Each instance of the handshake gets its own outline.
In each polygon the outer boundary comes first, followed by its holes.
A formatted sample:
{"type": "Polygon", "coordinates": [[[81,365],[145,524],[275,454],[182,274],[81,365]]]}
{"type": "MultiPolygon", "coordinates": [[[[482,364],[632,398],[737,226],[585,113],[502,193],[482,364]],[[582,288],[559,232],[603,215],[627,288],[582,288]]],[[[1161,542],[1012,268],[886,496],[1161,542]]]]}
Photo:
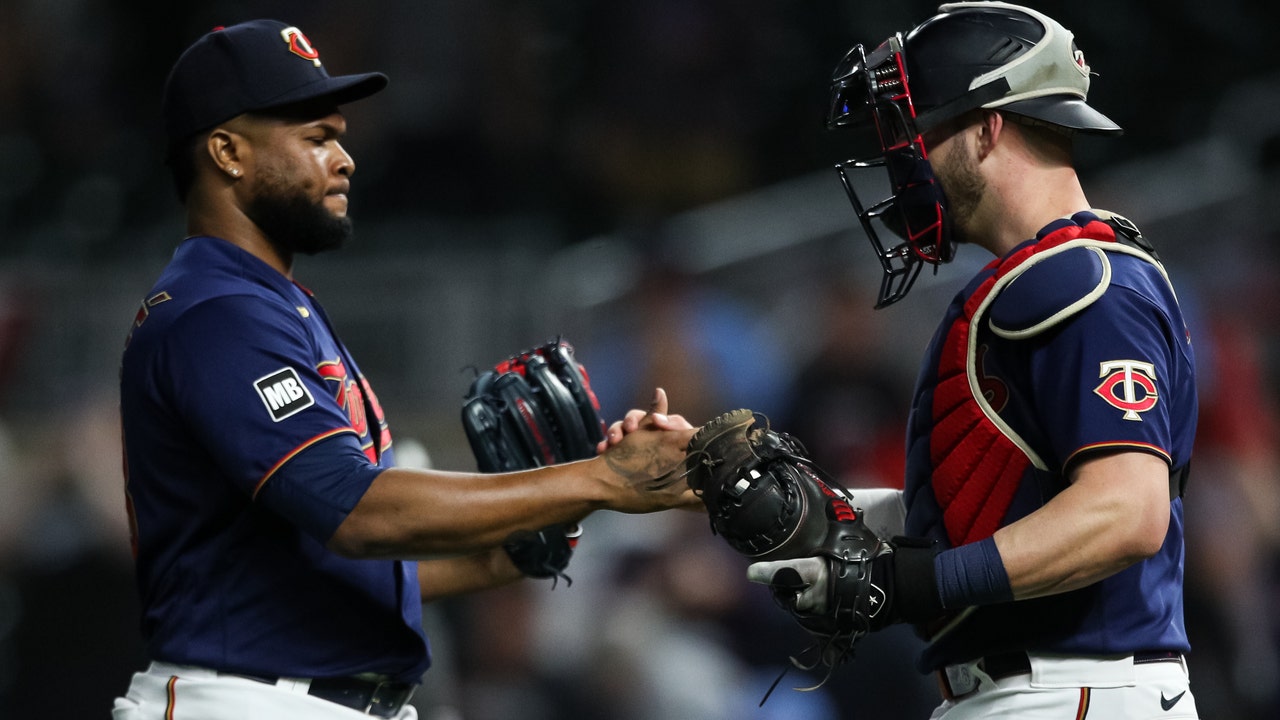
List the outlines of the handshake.
{"type": "MultiPolygon", "coordinates": [[[[820,471],[798,439],[769,428],[764,418],[745,408],[728,412],[696,428],[680,415],[669,414],[666,393],[657,388],[649,410],[634,409],[605,429],[585,368],[574,359],[572,346],[559,339],[510,357],[476,378],[464,403],[461,419],[482,472],[501,472],[575,461],[603,453],[610,469],[635,498],[637,512],[650,503],[704,505],[713,532],[750,561],[748,580],[768,586],[778,604],[819,640],[820,662],[831,667],[852,657],[854,645],[863,635],[898,622],[923,622],[943,614],[934,579],[932,543],[900,537],[904,513],[900,491],[860,489],[856,496],[820,471]],[[629,435],[654,430],[648,444],[625,443],[629,435]]],[[[562,577],[582,529],[576,525],[550,527],[511,538],[505,546],[514,563],[528,577],[562,577]]]]}
{"type": "MultiPolygon", "coordinates": [[[[861,490],[853,494],[825,475],[812,461],[803,445],[794,437],[769,428],[764,418],[744,408],[723,414],[698,428],[689,443],[683,471],[688,485],[706,508],[712,532],[753,563],[748,566],[748,580],[768,586],[776,602],[819,641],[819,662],[829,667],[852,658],[855,643],[868,633],[901,622],[924,622],[943,615],[933,571],[934,542],[900,536],[905,513],[900,491],[884,489],[861,490]]],[[[679,416],[658,416],[635,409],[609,429],[601,451],[636,429],[645,418],[672,428],[693,428],[679,416]]],[[[665,412],[666,397],[661,394],[654,404],[665,412]]]]}

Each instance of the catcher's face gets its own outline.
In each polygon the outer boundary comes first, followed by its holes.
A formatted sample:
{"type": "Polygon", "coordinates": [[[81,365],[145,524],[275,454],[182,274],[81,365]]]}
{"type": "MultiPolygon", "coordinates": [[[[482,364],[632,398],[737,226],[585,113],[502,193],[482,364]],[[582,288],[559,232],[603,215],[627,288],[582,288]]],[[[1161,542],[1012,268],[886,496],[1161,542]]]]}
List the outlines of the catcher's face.
{"type": "Polygon", "coordinates": [[[910,92],[901,36],[893,36],[868,55],[862,45],[856,46],[837,67],[832,87],[832,100],[827,127],[874,131],[870,143],[852,159],[837,165],[843,184],[885,273],[876,307],[886,306],[906,296],[924,262],[935,265],[950,261],[954,255],[946,199],[930,162],[928,145],[916,125],[916,113],[910,92]],[[892,195],[867,207],[862,203],[848,170],[882,167],[888,172],[892,195]],[[903,241],[891,247],[882,242],[874,220],[903,241]]]}
{"type": "Polygon", "coordinates": [[[986,191],[987,181],[980,171],[973,135],[968,130],[975,124],[969,121],[973,115],[966,115],[924,135],[924,140],[931,149],[930,163],[947,200],[947,213],[950,220],[952,242],[957,244],[966,242],[971,233],[978,207],[986,191]]]}

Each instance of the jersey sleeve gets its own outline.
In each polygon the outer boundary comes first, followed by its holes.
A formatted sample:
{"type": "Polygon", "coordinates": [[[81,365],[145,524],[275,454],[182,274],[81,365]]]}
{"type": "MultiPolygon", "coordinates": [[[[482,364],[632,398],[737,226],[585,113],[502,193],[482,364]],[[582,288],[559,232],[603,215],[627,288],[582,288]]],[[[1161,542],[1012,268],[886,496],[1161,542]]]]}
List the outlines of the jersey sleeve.
{"type": "Polygon", "coordinates": [[[354,470],[357,465],[374,468],[363,454],[349,417],[317,368],[318,352],[300,314],[293,308],[252,296],[222,296],[189,308],[169,329],[161,373],[168,378],[173,403],[182,421],[209,451],[222,476],[247,495],[257,498],[268,481],[290,486],[262,496],[262,501],[303,527],[321,535],[335,528],[334,512],[346,515],[372,479],[354,470]],[[323,443],[326,455],[352,466],[352,472],[339,474],[355,487],[340,481],[314,482],[300,472],[279,473],[280,469],[307,450],[323,443]],[[300,496],[310,498],[306,503],[296,502],[300,496]]]}
{"type": "Polygon", "coordinates": [[[1170,410],[1171,384],[1178,375],[1176,341],[1168,315],[1157,300],[1127,287],[1114,285],[1084,311],[1049,334],[1032,352],[1031,367],[1037,413],[1063,472],[1080,459],[1097,452],[1130,451],[1150,452],[1172,462],[1174,441],[1170,410]]]}
{"type": "Polygon", "coordinates": [[[262,487],[257,498],[259,503],[274,510],[322,542],[327,542],[353,509],[383,468],[368,462],[357,444],[349,441],[349,436],[340,435],[325,438],[294,454],[262,487]]]}

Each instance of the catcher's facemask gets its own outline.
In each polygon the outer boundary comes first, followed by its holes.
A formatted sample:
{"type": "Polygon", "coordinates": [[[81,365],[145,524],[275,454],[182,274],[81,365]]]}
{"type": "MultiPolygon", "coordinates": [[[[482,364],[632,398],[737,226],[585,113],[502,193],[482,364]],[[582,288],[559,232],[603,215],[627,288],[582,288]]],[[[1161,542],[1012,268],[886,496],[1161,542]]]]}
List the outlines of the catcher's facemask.
{"type": "Polygon", "coordinates": [[[894,35],[868,55],[862,45],[855,46],[838,65],[832,80],[832,101],[827,123],[829,129],[874,126],[877,148],[870,156],[857,157],[835,165],[846,192],[883,268],[884,273],[876,307],[881,308],[903,299],[913,285],[924,263],[936,265],[953,260],[955,250],[944,195],[931,167],[910,91],[901,33],[894,35]],[[882,167],[888,171],[892,195],[865,208],[851,180],[849,170],[882,167]],[[886,247],[872,221],[877,220],[904,242],[886,247]]]}

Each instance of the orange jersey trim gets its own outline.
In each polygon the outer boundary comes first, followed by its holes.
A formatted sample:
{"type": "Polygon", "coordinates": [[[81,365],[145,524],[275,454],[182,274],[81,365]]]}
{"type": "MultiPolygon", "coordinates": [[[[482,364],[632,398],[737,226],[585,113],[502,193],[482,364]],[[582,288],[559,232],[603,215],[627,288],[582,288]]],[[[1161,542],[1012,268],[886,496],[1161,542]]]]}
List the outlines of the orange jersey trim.
{"type": "Polygon", "coordinates": [[[165,720],[173,720],[176,703],[176,697],[175,686],[179,678],[176,676],[171,676],[167,684],[167,702],[164,716],[165,720]]]}
{"type": "Polygon", "coordinates": [[[1161,447],[1146,443],[1130,441],[1122,442],[1106,442],[1087,445],[1078,449],[1068,458],[1063,467],[1070,467],[1071,463],[1084,453],[1101,450],[1114,451],[1133,450],[1159,456],[1172,466],[1172,456],[1161,447]]]}
{"type": "Polygon", "coordinates": [[[1080,688],[1080,698],[1077,709],[1076,716],[1076,720],[1084,720],[1088,714],[1091,698],[1091,688],[1087,687],[1080,688]]]}
{"type": "Polygon", "coordinates": [[[251,497],[255,499],[264,485],[283,465],[307,448],[325,439],[344,433],[356,433],[352,427],[342,427],[317,435],[304,442],[288,453],[269,469],[265,475],[261,478],[255,486],[251,497]]]}

